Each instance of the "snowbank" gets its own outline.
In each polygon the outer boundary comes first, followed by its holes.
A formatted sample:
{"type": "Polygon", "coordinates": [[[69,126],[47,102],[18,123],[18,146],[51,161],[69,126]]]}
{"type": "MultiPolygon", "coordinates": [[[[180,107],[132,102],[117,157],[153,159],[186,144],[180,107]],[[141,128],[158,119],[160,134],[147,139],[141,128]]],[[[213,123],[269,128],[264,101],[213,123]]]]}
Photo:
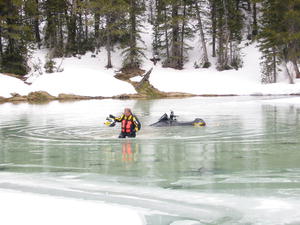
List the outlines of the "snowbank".
{"type": "Polygon", "coordinates": [[[31,91],[37,91],[41,90],[46,91],[52,95],[56,96],[61,93],[65,93],[72,94],[90,96],[102,96],[107,97],[122,94],[129,94],[136,93],[134,89],[130,84],[120,81],[113,77],[112,71],[99,70],[95,70],[84,67],[83,68],[77,67],[69,67],[71,68],[66,68],[65,72],[61,73],[49,74],[44,75],[40,77],[32,84],[31,91]]]}
{"type": "Polygon", "coordinates": [[[300,97],[292,97],[294,98],[288,97],[290,98],[283,98],[277,99],[267,100],[263,102],[278,104],[300,104],[300,97]]]}
{"type": "Polygon", "coordinates": [[[69,199],[65,198],[57,198],[44,195],[32,194],[13,191],[3,190],[0,189],[0,201],[1,223],[8,225],[28,224],[33,225],[41,225],[39,224],[47,225],[64,224],[81,225],[85,224],[92,225],[94,224],[117,225],[126,223],[132,225],[145,225],[144,218],[134,211],[128,208],[93,201],[69,199]]]}
{"type": "Polygon", "coordinates": [[[26,95],[28,93],[29,87],[22,81],[16,78],[2,75],[1,73],[0,76],[0,96],[5,97],[11,97],[10,93],[12,93],[16,92],[22,95],[26,95]]]}
{"type": "Polygon", "coordinates": [[[276,95],[295,94],[300,93],[300,83],[298,80],[296,84],[291,85],[284,82],[280,83],[264,85],[251,77],[252,74],[248,72],[242,72],[245,70],[237,71],[226,71],[220,72],[212,69],[208,70],[202,69],[196,70],[188,69],[190,70],[177,71],[172,69],[160,68],[156,67],[151,74],[150,81],[154,86],[160,90],[171,92],[184,92],[201,95],[204,94],[211,94],[226,95],[230,94],[241,95],[276,95]]]}
{"type": "MultiPolygon", "coordinates": [[[[48,74],[41,76],[34,80],[32,85],[31,90],[36,91],[42,90],[56,96],[60,93],[64,93],[81,95],[92,96],[103,96],[108,97],[123,94],[131,94],[136,93],[133,87],[127,83],[114,78],[115,73],[114,69],[105,69],[106,62],[105,61],[106,58],[105,51],[101,51],[96,57],[92,57],[91,53],[86,54],[79,59],[75,57],[71,58],[64,58],[61,68],[65,70],[60,73],[48,74]]],[[[56,65],[60,65],[62,60],[57,58],[56,65]]],[[[114,57],[115,61],[118,61],[116,56],[115,54],[114,57]]],[[[44,58],[41,55],[40,58],[44,58]]]]}
{"type": "MultiPolygon", "coordinates": [[[[61,68],[65,71],[58,73],[44,74],[40,76],[34,76],[29,79],[28,82],[32,82],[32,85],[28,86],[21,81],[15,78],[6,76],[0,74],[0,96],[6,97],[10,97],[10,93],[16,92],[20,94],[25,95],[33,91],[46,91],[52,95],[56,96],[61,93],[74,94],[88,96],[101,96],[108,97],[123,94],[132,94],[136,92],[132,86],[127,83],[114,78],[115,72],[113,69],[105,69],[105,62],[100,60],[106,57],[99,55],[95,58],[92,58],[90,53],[79,59],[75,57],[71,58],[64,58],[61,68]]],[[[42,65],[45,63],[41,60],[45,58],[45,54],[38,52],[34,57],[38,58],[42,61],[42,65]]],[[[57,66],[61,63],[62,59],[56,59],[57,66]]]]}
{"type": "MultiPolygon", "coordinates": [[[[242,52],[244,64],[243,68],[238,70],[218,71],[213,66],[208,69],[195,69],[193,66],[199,55],[199,46],[194,48],[189,55],[190,60],[182,71],[163,67],[159,62],[155,67],[150,60],[151,56],[151,34],[147,33],[143,33],[143,39],[147,40],[146,45],[146,50],[147,59],[144,60],[143,68],[147,70],[154,67],[150,77],[150,82],[157,88],[162,91],[169,92],[183,92],[200,95],[205,94],[232,95],[275,95],[300,94],[300,79],[296,80],[296,84],[289,84],[286,78],[281,76],[278,83],[274,84],[262,85],[261,82],[260,60],[261,54],[254,44],[245,47],[242,52]]],[[[28,81],[33,83],[29,86],[15,78],[5,76],[0,74],[0,96],[6,97],[10,97],[10,93],[16,92],[22,95],[25,95],[32,91],[46,91],[52,95],[56,96],[61,93],[89,96],[100,96],[109,97],[122,94],[132,94],[136,92],[130,84],[114,78],[115,73],[121,66],[120,50],[113,51],[112,62],[116,69],[106,69],[106,53],[104,49],[94,58],[90,52],[80,59],[75,57],[62,59],[56,59],[56,65],[60,65],[64,72],[31,76],[28,81]]],[[[31,61],[40,61],[41,66],[45,64],[46,53],[45,50],[35,52],[31,61]]],[[[143,78],[139,76],[132,79],[134,81],[139,81],[143,78]]],[[[211,58],[211,63],[216,59],[211,58]]]]}
{"type": "Polygon", "coordinates": [[[204,69],[194,69],[191,63],[186,65],[184,70],[176,70],[159,66],[154,67],[154,69],[150,77],[150,80],[153,85],[160,90],[171,92],[186,92],[199,95],[204,94],[217,94],[221,95],[225,94],[246,95],[261,94],[266,95],[270,94],[274,95],[291,94],[300,93],[300,80],[298,80],[296,84],[292,85],[288,84],[283,78],[281,83],[262,85],[261,83],[259,59],[260,55],[259,51],[254,45],[250,45],[243,50],[244,54],[244,67],[236,71],[237,70],[218,71],[214,68],[204,69]]]}

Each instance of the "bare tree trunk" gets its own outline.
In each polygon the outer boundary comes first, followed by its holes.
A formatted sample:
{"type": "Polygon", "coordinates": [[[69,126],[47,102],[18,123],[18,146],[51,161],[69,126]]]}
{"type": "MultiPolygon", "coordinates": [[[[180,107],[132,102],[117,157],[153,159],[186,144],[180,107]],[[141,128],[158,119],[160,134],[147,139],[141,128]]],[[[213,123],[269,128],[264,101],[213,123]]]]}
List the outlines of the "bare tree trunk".
{"type": "Polygon", "coordinates": [[[257,15],[257,7],[255,1],[252,5],[253,13],[253,24],[252,35],[254,35],[254,36],[258,34],[258,30],[257,15]]]}
{"type": "Polygon", "coordinates": [[[197,16],[199,28],[200,30],[200,34],[202,46],[203,52],[203,58],[204,64],[205,64],[209,63],[207,50],[206,46],[206,42],[204,33],[202,21],[200,12],[199,8],[200,5],[201,8],[200,2],[199,1],[199,5],[198,7],[198,4],[196,0],[195,4],[197,16]]]}
{"type": "Polygon", "coordinates": [[[228,13],[227,6],[225,2],[227,0],[222,0],[223,2],[224,11],[225,21],[225,42],[224,49],[225,47],[224,54],[224,65],[227,66],[228,64],[228,46],[230,39],[230,32],[228,22],[228,13]]]}
{"type": "Polygon", "coordinates": [[[212,56],[215,57],[216,57],[216,39],[217,29],[216,12],[216,5],[215,1],[213,1],[211,10],[212,18],[211,17],[212,21],[212,56]]]}
{"type": "MultiPolygon", "coordinates": [[[[7,30],[8,33],[13,34],[16,32],[12,27],[16,24],[15,15],[13,14],[17,12],[16,11],[13,5],[12,1],[8,0],[6,0],[6,4],[8,9],[7,11],[7,15],[8,15],[6,19],[6,23],[8,27],[7,30]]],[[[16,46],[16,41],[13,37],[12,39],[12,35],[9,35],[8,38],[8,42],[7,49],[9,54],[13,54],[15,52],[16,46]]]]}
{"type": "Polygon", "coordinates": [[[231,40],[229,42],[229,64],[232,65],[233,61],[233,44],[231,40]]]}
{"type": "MultiPolygon", "coordinates": [[[[288,45],[291,46],[287,49],[288,53],[287,58],[292,62],[294,69],[296,77],[296,78],[300,78],[300,74],[299,69],[297,63],[297,52],[299,49],[299,45],[296,40],[292,40],[290,44],[288,45]]],[[[294,20],[290,19],[289,19],[287,24],[288,28],[289,35],[293,35],[297,33],[297,28],[295,27],[299,24],[296,25],[294,20]]],[[[293,1],[288,4],[288,8],[290,11],[294,11],[295,9],[295,2],[293,1]]]]}
{"type": "Polygon", "coordinates": [[[41,40],[39,28],[39,19],[38,15],[39,9],[39,2],[40,1],[36,0],[36,14],[34,20],[34,29],[36,42],[38,43],[38,47],[40,50],[41,44],[41,40]]]}
{"type": "Polygon", "coordinates": [[[159,25],[159,21],[161,17],[161,13],[160,9],[161,10],[158,5],[158,0],[155,0],[155,3],[154,8],[157,9],[155,13],[155,18],[152,20],[154,20],[153,24],[154,22],[154,41],[153,52],[153,56],[156,55],[158,55],[159,50],[158,49],[160,45],[159,42],[158,36],[159,28],[158,29],[159,25]]]}
{"type": "Polygon", "coordinates": [[[100,15],[97,11],[94,15],[94,27],[95,33],[94,35],[95,39],[96,51],[98,54],[99,47],[100,49],[99,38],[100,22],[100,15]]]}
{"type": "Polygon", "coordinates": [[[291,75],[287,66],[287,64],[286,60],[283,60],[284,66],[286,70],[286,71],[289,81],[290,84],[294,84],[294,81],[292,75],[291,75]]]}
{"type": "Polygon", "coordinates": [[[108,68],[112,68],[111,55],[111,26],[110,28],[111,24],[111,17],[110,15],[106,15],[106,34],[107,32],[106,38],[106,42],[107,58],[107,63],[106,67],[108,68]]]}
{"type": "Polygon", "coordinates": [[[272,49],[273,57],[273,82],[276,83],[277,81],[277,73],[276,58],[276,53],[274,48],[272,49]]]}
{"type": "Polygon", "coordinates": [[[0,60],[1,60],[3,53],[2,36],[2,23],[1,25],[2,21],[0,19],[0,60]]]}
{"type": "Polygon", "coordinates": [[[64,48],[64,41],[63,28],[61,15],[58,15],[58,22],[59,20],[58,25],[59,35],[59,39],[58,44],[59,42],[59,47],[62,51],[64,48]]]}
{"type": "Polygon", "coordinates": [[[169,48],[168,33],[167,17],[167,9],[165,6],[164,13],[164,24],[165,36],[166,48],[167,62],[169,62],[170,58],[169,48]]]}
{"type": "Polygon", "coordinates": [[[111,35],[109,34],[107,35],[107,39],[106,43],[107,42],[106,46],[107,52],[107,63],[106,68],[112,68],[113,66],[112,67],[111,52],[111,35]]]}
{"type": "Polygon", "coordinates": [[[218,36],[218,59],[219,69],[222,70],[223,70],[225,64],[224,61],[224,37],[223,32],[221,28],[219,28],[218,31],[219,35],[218,36]]]}
{"type": "Polygon", "coordinates": [[[87,44],[88,40],[88,13],[86,8],[85,10],[85,41],[87,44]]]}
{"type": "Polygon", "coordinates": [[[153,11],[154,11],[153,7],[154,3],[153,0],[150,0],[149,2],[150,16],[149,14],[150,18],[149,17],[150,24],[154,24],[154,15],[153,11]]]}
{"type": "MultiPolygon", "coordinates": [[[[290,85],[291,84],[294,84],[294,80],[292,74],[291,74],[287,65],[289,61],[289,53],[288,46],[286,46],[283,50],[282,52],[283,60],[282,59],[286,72],[287,76],[289,80],[290,85]]],[[[273,72],[274,70],[276,74],[276,61],[275,50],[273,47],[272,52],[274,61],[273,59],[273,62],[274,65],[273,72]]],[[[278,49],[277,50],[278,52],[278,49]]]]}
{"type": "Polygon", "coordinates": [[[67,45],[67,54],[72,54],[77,53],[76,40],[76,19],[77,21],[76,14],[77,4],[77,0],[72,0],[71,10],[71,14],[69,20],[68,32],[67,45]]]}
{"type": "Polygon", "coordinates": [[[180,57],[180,67],[183,67],[184,57],[184,39],[185,27],[186,11],[186,3],[187,2],[183,1],[184,6],[183,13],[182,22],[181,37],[181,41],[180,46],[181,44],[180,57]]]}
{"type": "Polygon", "coordinates": [[[79,26],[77,32],[78,33],[77,36],[77,40],[75,40],[77,43],[77,49],[80,54],[84,54],[82,53],[86,50],[83,49],[84,46],[83,45],[84,36],[83,21],[81,10],[80,9],[78,16],[78,22],[79,26]]]}
{"type": "Polygon", "coordinates": [[[297,80],[299,77],[300,79],[300,74],[299,67],[298,66],[296,57],[294,57],[292,61],[293,65],[296,75],[297,80]]]}
{"type": "Polygon", "coordinates": [[[138,68],[139,66],[138,64],[137,66],[136,57],[137,53],[135,49],[137,44],[136,33],[137,32],[136,29],[137,22],[136,21],[136,0],[131,0],[130,2],[131,6],[130,13],[130,54],[129,52],[130,58],[130,67],[133,68],[138,68]]]}
{"type": "Polygon", "coordinates": [[[169,65],[169,67],[179,69],[181,69],[180,60],[180,48],[179,31],[179,27],[178,14],[179,6],[177,2],[176,2],[172,4],[172,37],[171,56],[171,61],[169,65]]]}

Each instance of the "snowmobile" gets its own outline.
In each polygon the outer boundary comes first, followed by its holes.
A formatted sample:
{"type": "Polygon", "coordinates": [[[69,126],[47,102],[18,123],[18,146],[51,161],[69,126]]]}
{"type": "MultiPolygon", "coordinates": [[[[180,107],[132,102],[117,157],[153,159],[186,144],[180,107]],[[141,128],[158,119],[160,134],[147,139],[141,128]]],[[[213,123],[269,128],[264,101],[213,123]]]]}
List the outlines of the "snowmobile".
{"type": "Polygon", "coordinates": [[[150,126],[160,127],[171,126],[200,126],[198,127],[202,126],[206,126],[206,124],[204,120],[199,118],[196,118],[192,121],[182,122],[177,121],[177,117],[179,116],[174,115],[174,113],[172,110],[169,117],[166,113],[161,116],[159,120],[155,123],[151,124],[150,126]]]}

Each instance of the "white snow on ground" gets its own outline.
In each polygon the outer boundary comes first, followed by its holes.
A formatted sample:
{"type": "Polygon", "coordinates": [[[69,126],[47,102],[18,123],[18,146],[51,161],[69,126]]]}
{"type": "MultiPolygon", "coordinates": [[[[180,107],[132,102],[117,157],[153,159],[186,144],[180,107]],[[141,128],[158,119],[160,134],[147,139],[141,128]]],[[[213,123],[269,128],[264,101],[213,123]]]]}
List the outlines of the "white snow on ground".
{"type": "MultiPolygon", "coordinates": [[[[126,93],[127,94],[135,93],[134,88],[129,84],[125,82],[119,80],[113,77],[116,72],[112,69],[106,69],[103,55],[100,59],[98,54],[97,58],[92,58],[91,54],[87,54],[80,59],[76,58],[66,58],[63,62],[62,67],[64,71],[60,73],[47,74],[39,77],[34,81],[30,89],[33,91],[43,90],[48,92],[53,95],[57,95],[60,93],[69,93],[81,95],[96,96],[110,96],[122,94],[126,93]]],[[[57,65],[59,65],[61,60],[57,60],[57,65]]]]}
{"type": "Polygon", "coordinates": [[[28,88],[28,86],[24,84],[24,82],[16,78],[2,75],[0,73],[0,96],[5,97],[11,97],[10,93],[18,92],[20,94],[24,95],[28,93],[29,86],[28,88]]]}
{"type": "MultiPolygon", "coordinates": [[[[195,47],[187,53],[189,60],[184,66],[184,70],[177,70],[169,68],[163,68],[160,61],[155,67],[150,60],[152,56],[152,41],[151,26],[147,23],[141,36],[145,43],[140,43],[140,47],[144,47],[146,57],[141,68],[148,70],[153,67],[154,68],[150,77],[150,82],[157,88],[162,91],[171,92],[185,92],[195,94],[225,94],[248,95],[256,94],[259,95],[274,95],[293,94],[300,93],[300,79],[296,80],[296,84],[288,84],[288,79],[282,73],[278,78],[279,83],[264,85],[261,84],[261,74],[260,59],[261,55],[255,44],[243,43],[244,47],[242,51],[243,63],[243,68],[237,70],[217,71],[215,64],[216,59],[211,57],[212,67],[208,69],[194,69],[194,63],[200,62],[201,48],[199,38],[189,41],[189,45],[195,47]]],[[[79,59],[75,57],[62,59],[55,59],[57,68],[61,65],[63,72],[47,74],[43,67],[46,61],[47,55],[47,50],[34,51],[29,63],[33,68],[33,64],[40,64],[43,75],[39,75],[36,71],[28,81],[33,83],[30,87],[15,78],[10,78],[0,74],[0,96],[9,97],[11,92],[16,92],[22,94],[26,94],[32,91],[37,91],[42,90],[56,96],[60,93],[94,96],[112,96],[122,94],[127,94],[136,93],[133,87],[129,84],[113,77],[118,70],[122,67],[122,58],[121,54],[122,50],[116,47],[112,53],[112,57],[113,69],[106,69],[106,52],[104,48],[94,58],[90,52],[79,59]]],[[[139,76],[131,79],[134,81],[140,81],[141,77],[139,76]]]]}
{"type": "MultiPolygon", "coordinates": [[[[115,69],[105,69],[104,52],[102,52],[93,59],[90,52],[80,59],[76,58],[76,57],[64,59],[61,67],[65,71],[57,73],[45,73],[40,76],[34,76],[29,79],[28,82],[32,82],[32,85],[28,86],[21,81],[15,78],[6,76],[0,74],[0,96],[6,97],[10,97],[10,93],[16,92],[23,95],[33,91],[46,91],[55,96],[61,93],[73,94],[91,96],[103,96],[107,97],[122,94],[127,94],[136,93],[133,87],[129,84],[113,77],[115,74],[115,69]]],[[[34,57],[39,58],[44,66],[45,55],[42,51],[35,54],[34,57]]],[[[60,59],[56,59],[57,64],[55,65],[59,66],[62,60],[60,59]]]]}
{"type": "Polygon", "coordinates": [[[265,102],[270,103],[274,103],[278,104],[276,103],[289,104],[300,104],[300,97],[291,97],[287,98],[283,98],[270,100],[263,101],[265,102]]]}
{"type": "Polygon", "coordinates": [[[176,70],[168,68],[163,68],[159,66],[156,66],[150,77],[150,80],[153,85],[159,89],[165,91],[186,92],[196,94],[233,94],[242,95],[261,94],[265,95],[270,94],[276,95],[285,94],[300,93],[300,81],[299,79],[295,85],[288,84],[287,80],[282,79],[281,83],[262,85],[261,83],[259,59],[260,58],[260,54],[258,50],[254,45],[250,45],[243,50],[245,54],[244,61],[244,67],[238,70],[217,71],[215,68],[205,69],[195,69],[191,67],[181,70],[176,70]]]}
{"type": "Polygon", "coordinates": [[[125,219],[126,224],[135,225],[141,225],[145,224],[144,218],[132,209],[119,206],[92,201],[53,197],[44,195],[18,192],[16,191],[0,190],[0,201],[6,204],[0,204],[1,220],[1,224],[10,225],[28,224],[33,225],[38,225],[42,224],[45,225],[64,224],[81,225],[85,224],[92,225],[96,224],[115,225],[124,224],[125,219]]]}
{"type": "Polygon", "coordinates": [[[181,221],[176,221],[171,223],[170,225],[201,225],[198,221],[188,220],[183,220],[181,221]]]}

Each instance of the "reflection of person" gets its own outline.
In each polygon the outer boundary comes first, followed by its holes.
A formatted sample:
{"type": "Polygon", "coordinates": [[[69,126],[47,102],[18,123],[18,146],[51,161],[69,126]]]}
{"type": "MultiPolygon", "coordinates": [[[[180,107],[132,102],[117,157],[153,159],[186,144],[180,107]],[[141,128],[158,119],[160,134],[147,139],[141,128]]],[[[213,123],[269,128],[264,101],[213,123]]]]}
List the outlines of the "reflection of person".
{"type": "Polygon", "coordinates": [[[136,137],[136,132],[140,130],[141,126],[140,122],[134,114],[132,114],[131,109],[125,107],[123,115],[119,117],[116,117],[112,115],[110,115],[110,118],[114,119],[117,122],[121,122],[121,132],[119,136],[119,138],[124,138],[128,137],[132,138],[136,137]]]}
{"type": "Polygon", "coordinates": [[[135,159],[137,152],[138,154],[138,144],[136,143],[137,144],[132,144],[130,140],[123,142],[122,145],[122,161],[127,162],[131,162],[136,160],[136,157],[135,159]]]}
{"type": "Polygon", "coordinates": [[[127,143],[123,143],[122,146],[122,160],[125,161],[132,161],[133,157],[132,146],[130,142],[125,142],[127,143]]]}

